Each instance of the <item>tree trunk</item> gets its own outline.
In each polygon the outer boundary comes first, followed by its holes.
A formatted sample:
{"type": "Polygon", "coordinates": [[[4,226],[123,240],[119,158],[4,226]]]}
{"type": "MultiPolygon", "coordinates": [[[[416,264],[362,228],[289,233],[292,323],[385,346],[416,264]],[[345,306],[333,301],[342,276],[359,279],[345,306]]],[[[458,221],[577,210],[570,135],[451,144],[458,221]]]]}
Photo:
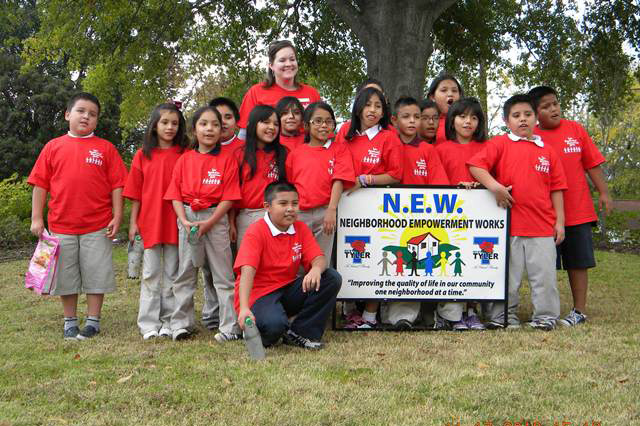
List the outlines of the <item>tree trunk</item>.
{"type": "Polygon", "coordinates": [[[393,104],[400,96],[411,96],[420,99],[424,96],[425,74],[427,61],[433,50],[432,28],[434,21],[456,0],[356,0],[352,1],[336,0],[327,0],[329,5],[354,32],[363,46],[367,62],[367,76],[379,79],[383,82],[388,99],[393,104]]]}

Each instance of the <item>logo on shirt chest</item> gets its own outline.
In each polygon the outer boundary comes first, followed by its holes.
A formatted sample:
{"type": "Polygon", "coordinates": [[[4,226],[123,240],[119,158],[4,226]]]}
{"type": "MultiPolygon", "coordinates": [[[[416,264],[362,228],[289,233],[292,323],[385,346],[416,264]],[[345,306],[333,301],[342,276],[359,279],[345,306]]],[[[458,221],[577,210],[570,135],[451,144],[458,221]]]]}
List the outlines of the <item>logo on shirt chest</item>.
{"type": "Polygon", "coordinates": [[[570,137],[565,140],[566,147],[565,145],[564,149],[564,153],[566,154],[575,153],[579,153],[581,152],[581,148],[580,143],[579,141],[571,137],[570,137]]]}
{"type": "Polygon", "coordinates": [[[426,177],[428,173],[427,170],[427,164],[424,158],[420,158],[422,159],[416,160],[416,166],[413,172],[414,176],[421,176],[426,177]]]}
{"type": "Polygon", "coordinates": [[[209,185],[219,185],[221,182],[220,178],[221,174],[214,168],[213,168],[207,172],[207,177],[203,178],[202,183],[202,184],[209,185]]]}
{"type": "Polygon", "coordinates": [[[89,151],[89,155],[85,160],[86,163],[101,166],[103,165],[103,154],[99,151],[96,149],[94,149],[89,151]]]}
{"type": "Polygon", "coordinates": [[[328,169],[328,174],[332,176],[334,171],[335,162],[335,158],[329,160],[329,165],[327,171],[328,169]]]}
{"type": "Polygon", "coordinates": [[[298,242],[296,242],[292,247],[292,260],[293,262],[300,261],[302,257],[302,244],[298,242]]]}
{"type": "Polygon", "coordinates": [[[272,161],[269,165],[269,170],[267,174],[267,178],[276,181],[279,179],[279,174],[276,162],[272,161]]]}
{"type": "Polygon", "coordinates": [[[368,154],[364,157],[362,161],[363,163],[372,164],[378,164],[380,161],[380,152],[377,148],[373,148],[368,150],[368,154]]]}
{"type": "Polygon", "coordinates": [[[545,173],[549,173],[550,164],[549,160],[545,157],[543,156],[539,156],[538,159],[538,164],[535,165],[535,170],[539,172],[545,173]]]}

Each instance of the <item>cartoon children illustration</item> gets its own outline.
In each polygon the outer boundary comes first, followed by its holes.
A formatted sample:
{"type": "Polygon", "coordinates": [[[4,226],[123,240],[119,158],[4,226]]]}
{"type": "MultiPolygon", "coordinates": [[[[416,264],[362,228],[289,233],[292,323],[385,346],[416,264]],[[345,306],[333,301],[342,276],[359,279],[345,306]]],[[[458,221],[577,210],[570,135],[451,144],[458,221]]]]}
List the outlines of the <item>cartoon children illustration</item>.
{"type": "Polygon", "coordinates": [[[449,265],[455,265],[454,268],[454,276],[462,276],[462,269],[461,265],[466,265],[460,257],[460,251],[455,254],[456,259],[449,265]]]}
{"type": "Polygon", "coordinates": [[[447,263],[446,254],[444,251],[440,253],[440,260],[439,264],[440,268],[440,276],[447,276],[447,272],[446,269],[447,263]]]}
{"type": "Polygon", "coordinates": [[[395,255],[396,255],[396,260],[394,263],[396,266],[396,276],[403,276],[404,268],[403,255],[401,251],[397,251],[395,255]]]}
{"type": "Polygon", "coordinates": [[[433,276],[433,270],[434,262],[432,256],[430,252],[427,252],[424,261],[425,276],[433,276]]]}
{"type": "Polygon", "coordinates": [[[417,263],[418,263],[415,250],[414,249],[411,253],[411,258],[408,262],[408,266],[412,267],[411,268],[410,276],[418,276],[417,269],[417,263]]]}
{"type": "Polygon", "coordinates": [[[389,272],[388,271],[388,266],[389,264],[393,264],[394,263],[387,258],[389,252],[383,251],[382,256],[383,254],[383,258],[377,263],[378,265],[382,263],[382,270],[379,276],[390,276],[389,272]]]}

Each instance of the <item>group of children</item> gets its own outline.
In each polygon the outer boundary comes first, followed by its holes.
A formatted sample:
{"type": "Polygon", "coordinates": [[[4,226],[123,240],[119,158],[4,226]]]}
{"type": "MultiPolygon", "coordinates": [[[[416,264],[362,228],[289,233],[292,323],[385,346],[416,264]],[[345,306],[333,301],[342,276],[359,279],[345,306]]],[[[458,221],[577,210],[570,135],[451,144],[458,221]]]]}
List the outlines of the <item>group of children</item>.
{"type": "MultiPolygon", "coordinates": [[[[100,310],[104,294],[115,290],[110,239],[117,232],[122,216],[122,196],[131,200],[130,240],[139,234],[145,244],[138,325],[143,338],[170,337],[178,341],[189,337],[196,328],[194,302],[198,268],[203,270],[205,294],[202,323],[218,331],[214,337],[220,342],[240,339],[246,318],[255,320],[267,346],[283,338],[284,342],[316,350],[340,285],[340,276],[328,267],[336,225],[336,209],[341,196],[363,187],[393,184],[484,186],[494,194],[498,205],[511,208],[508,317],[505,321],[503,304],[497,302],[483,310],[488,322],[481,323],[474,304],[440,303],[436,309],[437,328],[461,330],[520,326],[516,313],[521,275],[526,270],[532,290],[533,315],[530,326],[550,331],[560,316],[555,267],[557,245],[559,263],[568,270],[575,306],[561,323],[572,326],[586,320],[587,269],[595,266],[590,229],[597,219],[584,172],[588,173],[600,194],[600,203],[609,210],[611,202],[600,166],[604,159],[579,123],[562,119],[556,92],[545,85],[507,100],[502,113],[510,133],[487,140],[486,117],[477,99],[464,97],[462,88],[454,76],[443,74],[432,83],[425,101],[402,96],[391,111],[380,81],[369,79],[358,88],[350,120],[336,133],[336,118],[329,104],[317,100],[304,108],[297,97],[284,96],[274,105],[255,104],[243,125],[242,140],[236,135],[241,114],[233,101],[220,97],[195,112],[191,120],[192,146],[188,146],[186,120],[174,104],[160,104],[153,110],[141,149],[134,155],[129,174],[113,145],[93,135],[100,108],[97,98],[83,92],[70,100],[65,117],[69,122],[69,134],[49,142],[41,153],[28,180],[33,186],[32,232],[38,236],[44,229],[42,214],[47,193],[51,193],[48,224],[53,234],[62,239],[56,293],[63,299],[65,339],[90,338],[100,332],[100,310]],[[80,331],[76,313],[78,293],[87,293],[87,325],[80,331]],[[239,247],[234,265],[231,244],[239,247]]],[[[375,328],[379,320],[379,302],[365,300],[363,305],[344,303],[345,328],[375,328]]],[[[388,321],[401,329],[410,329],[421,311],[418,302],[392,302],[387,309],[388,321]]]]}

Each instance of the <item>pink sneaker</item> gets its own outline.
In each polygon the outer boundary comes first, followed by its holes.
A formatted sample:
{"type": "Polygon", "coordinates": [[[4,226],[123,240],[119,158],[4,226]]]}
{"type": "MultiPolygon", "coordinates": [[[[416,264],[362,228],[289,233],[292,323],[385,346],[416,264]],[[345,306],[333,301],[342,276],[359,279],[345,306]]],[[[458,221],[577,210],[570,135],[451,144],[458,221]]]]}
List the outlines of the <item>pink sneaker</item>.
{"type": "Polygon", "coordinates": [[[345,323],[344,328],[347,329],[355,329],[360,328],[361,325],[365,323],[360,313],[356,311],[351,311],[345,318],[345,323]]]}

